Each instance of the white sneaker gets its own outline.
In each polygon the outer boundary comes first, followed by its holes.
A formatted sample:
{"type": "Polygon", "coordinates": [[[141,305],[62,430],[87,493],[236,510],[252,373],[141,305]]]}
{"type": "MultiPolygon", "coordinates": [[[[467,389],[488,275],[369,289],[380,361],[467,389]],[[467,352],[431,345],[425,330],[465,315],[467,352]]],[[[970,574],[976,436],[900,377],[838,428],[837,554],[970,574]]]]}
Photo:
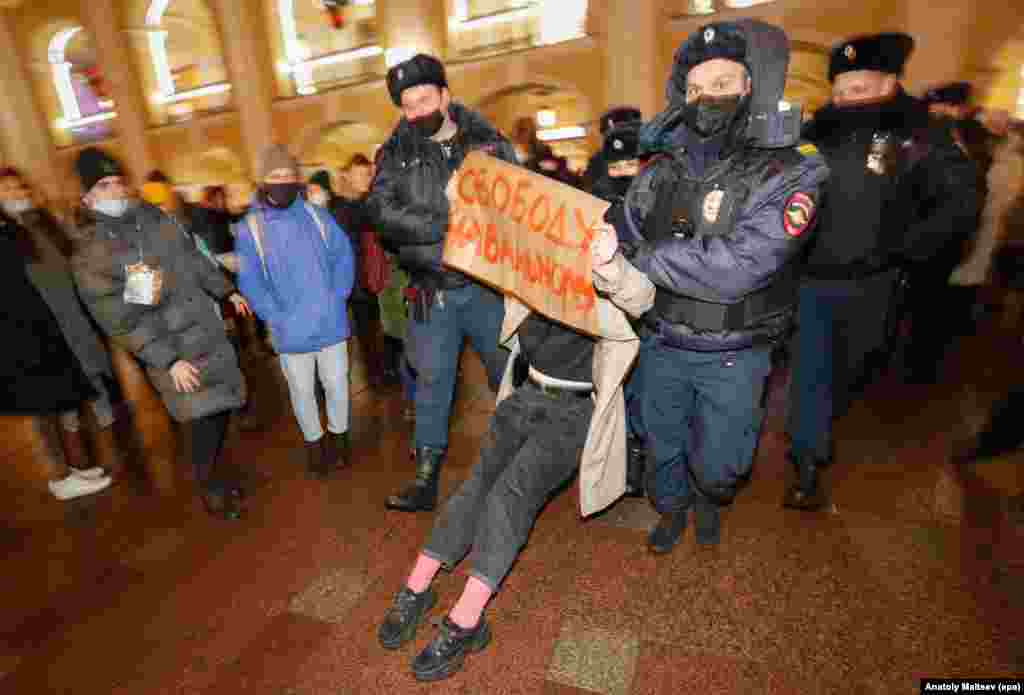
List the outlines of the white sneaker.
{"type": "Polygon", "coordinates": [[[95,480],[106,476],[105,470],[101,467],[93,467],[86,469],[79,469],[71,467],[71,475],[87,480],[95,480]]]}
{"type": "Polygon", "coordinates": [[[108,477],[104,477],[96,479],[87,479],[71,474],[62,480],[49,482],[49,488],[52,494],[59,500],[67,500],[96,493],[101,491],[110,486],[112,479],[108,477]]]}

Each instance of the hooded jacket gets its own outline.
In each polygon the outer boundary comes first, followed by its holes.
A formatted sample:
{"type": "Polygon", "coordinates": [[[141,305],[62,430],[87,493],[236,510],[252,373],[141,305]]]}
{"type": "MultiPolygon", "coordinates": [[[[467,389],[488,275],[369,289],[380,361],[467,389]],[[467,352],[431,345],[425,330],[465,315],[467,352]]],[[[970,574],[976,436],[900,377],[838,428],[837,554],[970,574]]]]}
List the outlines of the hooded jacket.
{"type": "Polygon", "coordinates": [[[245,219],[236,226],[237,247],[240,261],[239,287],[257,315],[269,324],[275,349],[282,354],[315,352],[348,339],[350,333],[346,307],[354,284],[355,259],[349,238],[324,208],[310,204],[299,197],[286,209],[274,208],[261,202],[255,204],[245,219]],[[254,238],[253,224],[259,226],[260,247],[254,238]],[[323,236],[318,225],[312,215],[317,215],[323,227],[323,236]]]}
{"type": "Polygon", "coordinates": [[[677,298],[721,312],[733,307],[742,310],[748,296],[771,289],[782,276],[790,278],[798,271],[800,253],[813,231],[813,212],[829,170],[821,156],[798,147],[799,110],[782,101],[789,56],[788,40],[780,29],[752,20],[743,20],[734,24],[745,35],[752,85],[747,118],[735,122],[718,157],[700,172],[693,155],[703,143],[684,123],[685,83],[680,57],[667,87],[668,107],[640,131],[640,155],[652,158],[628,190],[621,217],[610,211],[605,218],[616,226],[624,253],[638,269],[646,274],[658,290],[654,306],[645,318],[653,331],[673,347],[702,351],[739,350],[782,337],[790,325],[796,291],[778,311],[739,326],[714,331],[670,319],[658,309],[677,298]],[[692,192],[692,232],[676,233],[664,215],[656,213],[685,186],[692,192]],[[786,219],[795,202],[801,204],[812,219],[794,228],[786,219]]]}
{"type": "Polygon", "coordinates": [[[464,274],[442,268],[441,260],[449,221],[449,205],[445,190],[451,176],[471,150],[480,150],[512,164],[518,163],[513,146],[477,113],[453,101],[448,110],[458,129],[451,143],[451,153],[447,156],[441,144],[415,134],[404,117],[378,154],[377,173],[367,200],[367,210],[384,247],[397,255],[399,265],[411,275],[411,284],[436,288],[462,286],[470,281],[464,274]]]}
{"type": "Polygon", "coordinates": [[[246,401],[246,385],[215,303],[233,294],[236,289],[213,261],[202,255],[180,224],[155,207],[142,203],[117,219],[94,212],[91,226],[83,228],[71,263],[78,292],[95,321],[110,340],[142,361],[149,377],[175,421],[184,422],[236,408],[246,401]],[[126,267],[141,262],[164,272],[162,290],[157,305],[144,305],[125,302],[126,267]],[[176,391],[169,369],[179,360],[186,360],[200,371],[201,387],[192,394],[176,391]]]}

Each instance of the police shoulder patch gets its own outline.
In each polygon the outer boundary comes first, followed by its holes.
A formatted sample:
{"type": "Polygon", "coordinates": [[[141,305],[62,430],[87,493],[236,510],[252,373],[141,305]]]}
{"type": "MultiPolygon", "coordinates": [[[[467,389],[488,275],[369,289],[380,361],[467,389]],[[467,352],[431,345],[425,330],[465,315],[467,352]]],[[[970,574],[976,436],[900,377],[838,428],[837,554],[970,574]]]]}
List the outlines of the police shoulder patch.
{"type": "Polygon", "coordinates": [[[783,209],[783,225],[787,234],[792,237],[798,237],[810,226],[815,214],[815,204],[810,195],[802,192],[796,192],[789,196],[783,209]]]}

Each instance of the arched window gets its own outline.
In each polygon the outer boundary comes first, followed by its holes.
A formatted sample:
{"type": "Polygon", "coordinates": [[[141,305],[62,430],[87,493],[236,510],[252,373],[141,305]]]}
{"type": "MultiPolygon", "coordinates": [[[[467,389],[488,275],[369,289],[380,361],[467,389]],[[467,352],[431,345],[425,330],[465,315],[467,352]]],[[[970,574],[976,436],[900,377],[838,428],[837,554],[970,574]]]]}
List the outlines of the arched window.
{"type": "Polygon", "coordinates": [[[1018,119],[1024,119],[1024,65],[1022,65],[1020,69],[1020,86],[1018,92],[1018,96],[1016,105],[1015,114],[1018,119]]]}
{"type": "Polygon", "coordinates": [[[451,0],[448,25],[449,57],[476,57],[571,40],[585,36],[585,29],[588,6],[587,0],[451,0]]]}
{"type": "Polygon", "coordinates": [[[144,41],[137,47],[146,58],[143,79],[155,120],[159,123],[185,120],[201,113],[222,110],[229,107],[231,85],[229,81],[214,17],[204,0],[145,0],[142,20],[144,41]]]}
{"type": "Polygon", "coordinates": [[[326,88],[356,83],[382,74],[384,49],[377,41],[377,34],[374,22],[376,11],[374,0],[275,0],[281,45],[281,59],[278,69],[288,77],[282,86],[287,95],[307,95],[326,88]]]}
{"type": "Polygon", "coordinates": [[[58,144],[64,145],[90,142],[109,137],[112,133],[110,121],[116,117],[114,105],[98,67],[89,37],[80,26],[69,26],[61,29],[54,33],[47,46],[47,57],[60,114],[56,121],[58,133],[58,144]]]}

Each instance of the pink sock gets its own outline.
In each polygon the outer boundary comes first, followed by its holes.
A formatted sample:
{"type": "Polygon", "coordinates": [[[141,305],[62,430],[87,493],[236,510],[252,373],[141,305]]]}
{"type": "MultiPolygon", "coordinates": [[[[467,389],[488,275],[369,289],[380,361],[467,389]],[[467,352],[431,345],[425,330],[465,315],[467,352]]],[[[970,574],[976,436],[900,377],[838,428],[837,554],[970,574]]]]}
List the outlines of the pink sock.
{"type": "Polygon", "coordinates": [[[416,593],[421,593],[429,587],[440,567],[441,563],[421,553],[417,558],[415,565],[406,583],[407,588],[416,593]]]}
{"type": "Polygon", "coordinates": [[[449,614],[450,620],[463,629],[476,627],[489,600],[493,594],[492,590],[484,583],[475,577],[470,577],[461,596],[449,614]]]}

